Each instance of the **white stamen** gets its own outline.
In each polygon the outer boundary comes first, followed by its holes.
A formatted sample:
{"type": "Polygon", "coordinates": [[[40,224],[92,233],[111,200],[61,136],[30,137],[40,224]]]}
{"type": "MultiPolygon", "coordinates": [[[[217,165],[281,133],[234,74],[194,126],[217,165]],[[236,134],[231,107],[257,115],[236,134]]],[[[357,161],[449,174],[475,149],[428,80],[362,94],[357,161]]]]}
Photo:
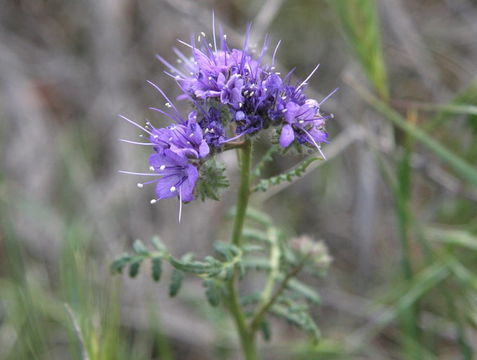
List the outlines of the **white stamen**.
{"type": "Polygon", "coordinates": [[[171,192],[175,192],[176,191],[176,187],[175,186],[171,186],[170,191],[171,192]]]}
{"type": "Polygon", "coordinates": [[[199,34],[202,35],[204,37],[206,37],[206,35],[203,31],[199,34]]]}
{"type": "Polygon", "coordinates": [[[239,103],[239,108],[242,108],[243,104],[241,103],[239,103]]]}
{"type": "Polygon", "coordinates": [[[194,135],[192,132],[189,136],[189,138],[192,138],[194,135]]]}
{"type": "Polygon", "coordinates": [[[283,109],[282,112],[283,113],[287,112],[288,109],[283,109]]]}
{"type": "Polygon", "coordinates": [[[318,68],[319,68],[320,64],[318,64],[309,75],[296,89],[295,91],[298,91],[303,85],[307,84],[307,81],[311,78],[318,68]]]}
{"type": "Polygon", "coordinates": [[[178,220],[180,224],[182,213],[182,202],[181,187],[179,189],[179,203],[180,201],[179,210],[179,215],[178,220]]]}
{"type": "Polygon", "coordinates": [[[151,201],[150,199],[150,204],[155,204],[157,201],[157,199],[152,199],[151,201]]]}
{"type": "Polygon", "coordinates": [[[214,46],[210,43],[208,44],[211,49],[212,47],[214,46]]]}
{"type": "Polygon", "coordinates": [[[168,102],[167,103],[166,101],[165,106],[169,108],[173,106],[168,102]]]}
{"type": "Polygon", "coordinates": [[[227,34],[224,34],[223,37],[225,41],[227,38],[227,34]]]}
{"type": "Polygon", "coordinates": [[[161,165],[159,168],[159,170],[163,171],[164,169],[165,171],[166,165],[161,165]]]}
{"type": "Polygon", "coordinates": [[[153,166],[150,166],[149,169],[150,171],[154,171],[155,170],[153,166]]]}
{"type": "Polygon", "coordinates": [[[140,183],[137,183],[137,187],[139,188],[143,188],[144,184],[140,183]]]}

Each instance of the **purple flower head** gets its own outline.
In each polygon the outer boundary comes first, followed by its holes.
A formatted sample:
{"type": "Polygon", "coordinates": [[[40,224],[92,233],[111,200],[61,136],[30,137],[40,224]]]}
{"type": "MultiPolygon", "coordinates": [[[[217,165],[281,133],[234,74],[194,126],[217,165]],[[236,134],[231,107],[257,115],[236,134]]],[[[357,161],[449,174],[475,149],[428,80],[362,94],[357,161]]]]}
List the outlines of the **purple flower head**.
{"type": "Polygon", "coordinates": [[[151,143],[155,144],[155,150],[160,153],[167,149],[168,149],[180,156],[188,158],[195,158],[197,159],[206,157],[209,153],[209,147],[203,136],[203,133],[201,128],[194,119],[189,119],[188,121],[180,124],[172,124],[164,128],[156,128],[149,124],[150,132],[151,132],[150,139],[151,143]]]}

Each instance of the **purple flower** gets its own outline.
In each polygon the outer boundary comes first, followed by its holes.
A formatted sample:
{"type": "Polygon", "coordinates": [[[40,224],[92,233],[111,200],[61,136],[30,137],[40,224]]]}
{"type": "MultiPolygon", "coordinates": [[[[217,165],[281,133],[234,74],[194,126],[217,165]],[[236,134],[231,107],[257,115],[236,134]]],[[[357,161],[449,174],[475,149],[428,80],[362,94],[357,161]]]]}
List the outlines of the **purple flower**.
{"type": "Polygon", "coordinates": [[[214,149],[220,149],[225,139],[225,131],[221,119],[221,114],[219,110],[213,107],[211,107],[207,112],[199,111],[201,112],[194,111],[192,114],[197,117],[198,123],[203,130],[205,140],[210,147],[214,149]]]}
{"type": "Polygon", "coordinates": [[[283,110],[285,123],[281,129],[279,141],[280,146],[287,147],[296,139],[301,144],[308,143],[316,147],[321,154],[320,143],[327,142],[327,135],[323,128],[325,120],[320,114],[319,111],[320,105],[316,100],[308,99],[302,106],[292,101],[288,102],[283,110]]]}
{"type": "Polygon", "coordinates": [[[244,82],[239,74],[235,74],[231,76],[227,82],[222,88],[220,95],[220,100],[222,104],[230,104],[234,108],[238,108],[242,107],[244,99],[242,95],[242,91],[244,82]]]}
{"type": "Polygon", "coordinates": [[[199,174],[196,166],[190,163],[187,158],[183,157],[168,149],[160,153],[155,153],[150,156],[149,161],[151,168],[161,178],[151,181],[156,183],[156,191],[157,199],[152,200],[152,204],[159,200],[177,196],[181,202],[191,202],[194,198],[193,193],[199,174]]]}
{"type": "Polygon", "coordinates": [[[151,143],[155,144],[155,151],[162,152],[167,149],[168,149],[180,156],[188,158],[205,158],[209,153],[209,147],[206,141],[203,137],[203,133],[201,127],[196,123],[195,119],[190,118],[187,122],[180,124],[172,124],[165,128],[155,128],[151,126],[151,132],[150,139],[151,143]]]}

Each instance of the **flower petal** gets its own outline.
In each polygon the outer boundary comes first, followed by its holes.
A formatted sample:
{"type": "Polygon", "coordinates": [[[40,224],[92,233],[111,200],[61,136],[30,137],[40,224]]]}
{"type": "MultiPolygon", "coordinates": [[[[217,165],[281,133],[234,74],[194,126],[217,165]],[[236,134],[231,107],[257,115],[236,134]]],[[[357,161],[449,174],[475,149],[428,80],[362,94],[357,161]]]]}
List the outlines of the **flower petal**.
{"type": "Polygon", "coordinates": [[[279,142],[280,146],[284,147],[288,147],[293,141],[295,137],[293,129],[291,125],[287,124],[283,126],[280,136],[279,142]]]}

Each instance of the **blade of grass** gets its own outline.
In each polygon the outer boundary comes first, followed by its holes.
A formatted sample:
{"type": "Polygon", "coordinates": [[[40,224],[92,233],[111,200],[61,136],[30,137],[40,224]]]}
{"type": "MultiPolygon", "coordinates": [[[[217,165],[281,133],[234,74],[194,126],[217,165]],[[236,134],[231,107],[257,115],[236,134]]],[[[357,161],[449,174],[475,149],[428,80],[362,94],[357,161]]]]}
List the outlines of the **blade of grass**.
{"type": "Polygon", "coordinates": [[[387,100],[389,97],[389,91],[387,78],[381,45],[379,20],[377,8],[375,0],[332,0],[330,1],[339,19],[347,39],[350,44],[368,79],[382,99],[387,100]]]}
{"type": "Polygon", "coordinates": [[[477,168],[469,164],[461,158],[443,146],[424,131],[412,124],[406,121],[403,117],[384,102],[380,100],[355,81],[348,78],[345,80],[350,84],[360,97],[373,107],[376,110],[382,114],[395,125],[410,135],[433,152],[460,176],[466,181],[472,185],[477,187],[477,168]]]}

